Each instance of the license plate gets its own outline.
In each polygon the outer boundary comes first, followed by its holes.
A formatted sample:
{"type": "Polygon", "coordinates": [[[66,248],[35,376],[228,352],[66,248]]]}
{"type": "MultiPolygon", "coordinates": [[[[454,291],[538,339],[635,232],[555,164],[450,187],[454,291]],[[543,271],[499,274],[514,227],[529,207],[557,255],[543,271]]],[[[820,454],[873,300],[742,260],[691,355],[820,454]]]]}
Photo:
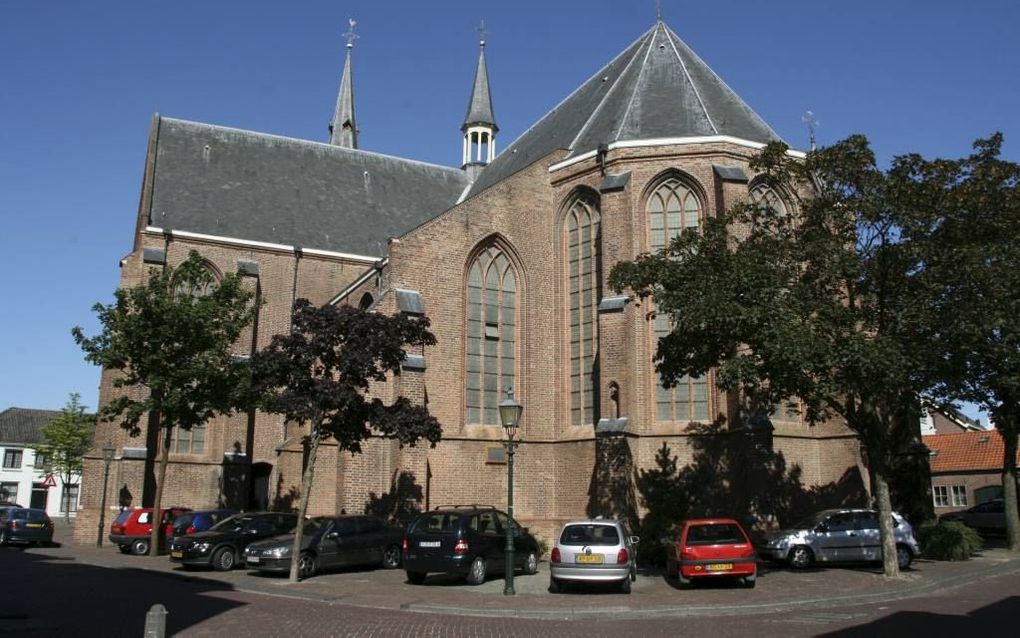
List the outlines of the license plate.
{"type": "Polygon", "coordinates": [[[725,571],[732,570],[733,566],[732,563],[720,563],[718,564],[709,564],[705,566],[708,571],[725,571]]]}
{"type": "Polygon", "coordinates": [[[171,551],[171,554],[170,554],[172,558],[183,558],[183,551],[171,551]]]}
{"type": "Polygon", "coordinates": [[[441,541],[419,541],[419,547],[426,548],[437,548],[441,547],[441,541]]]}
{"type": "Polygon", "coordinates": [[[260,558],[257,556],[248,556],[246,559],[247,563],[256,564],[260,563],[260,558]]]}
{"type": "Polygon", "coordinates": [[[602,564],[604,559],[603,555],[599,554],[580,554],[575,556],[575,562],[581,564],[602,564]]]}
{"type": "Polygon", "coordinates": [[[39,528],[43,527],[43,524],[37,523],[31,523],[27,524],[27,527],[32,528],[39,528]]]}

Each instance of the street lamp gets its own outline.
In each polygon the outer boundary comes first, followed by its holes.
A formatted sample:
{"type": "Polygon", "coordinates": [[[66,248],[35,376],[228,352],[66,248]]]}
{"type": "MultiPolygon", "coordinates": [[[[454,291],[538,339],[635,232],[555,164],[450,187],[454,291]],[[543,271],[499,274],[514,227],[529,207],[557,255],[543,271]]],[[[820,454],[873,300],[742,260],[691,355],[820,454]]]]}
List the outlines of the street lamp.
{"type": "Polygon", "coordinates": [[[112,446],[108,445],[102,449],[103,460],[105,465],[104,472],[104,477],[98,526],[97,547],[101,548],[103,544],[103,535],[105,522],[106,500],[110,465],[114,458],[115,450],[112,446]]]}
{"type": "Polygon", "coordinates": [[[504,595],[515,595],[514,582],[514,532],[512,523],[513,519],[513,471],[514,455],[517,444],[515,438],[519,425],[519,420],[524,407],[513,399],[513,389],[508,389],[507,398],[500,402],[498,407],[501,423],[506,433],[507,437],[504,443],[507,453],[507,470],[508,474],[507,487],[508,492],[507,503],[507,513],[510,520],[505,530],[506,538],[505,552],[506,556],[504,595]]]}

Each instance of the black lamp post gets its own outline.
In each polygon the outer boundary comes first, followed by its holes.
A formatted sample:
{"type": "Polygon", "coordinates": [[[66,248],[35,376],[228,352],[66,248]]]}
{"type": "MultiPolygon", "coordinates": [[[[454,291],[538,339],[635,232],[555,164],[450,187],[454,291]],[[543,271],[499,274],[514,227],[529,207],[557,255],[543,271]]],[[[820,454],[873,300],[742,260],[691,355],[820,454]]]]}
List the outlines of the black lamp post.
{"type": "Polygon", "coordinates": [[[507,511],[510,520],[505,531],[506,537],[505,555],[506,555],[504,595],[515,595],[514,582],[514,532],[512,523],[513,517],[513,472],[514,456],[517,443],[515,439],[523,406],[513,399],[513,389],[508,389],[507,398],[500,402],[498,407],[501,423],[506,433],[507,437],[504,443],[507,453],[507,461],[508,475],[507,488],[508,492],[507,511]]]}
{"type": "Polygon", "coordinates": [[[101,499],[98,528],[97,543],[97,547],[101,548],[103,545],[103,535],[105,523],[106,500],[110,465],[114,457],[115,449],[108,445],[102,449],[103,459],[105,467],[104,470],[104,479],[101,499]]]}

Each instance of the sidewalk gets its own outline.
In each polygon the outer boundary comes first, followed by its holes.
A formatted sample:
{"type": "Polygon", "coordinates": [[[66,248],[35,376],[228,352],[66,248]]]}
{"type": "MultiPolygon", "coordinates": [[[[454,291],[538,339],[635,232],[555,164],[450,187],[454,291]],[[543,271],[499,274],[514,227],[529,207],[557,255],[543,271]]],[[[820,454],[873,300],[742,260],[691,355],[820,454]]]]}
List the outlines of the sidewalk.
{"type": "Polygon", "coordinates": [[[604,587],[573,588],[562,594],[548,594],[548,563],[543,562],[537,575],[515,577],[516,596],[503,596],[503,577],[491,578],[481,586],[467,586],[462,580],[435,575],[419,586],[407,584],[403,570],[351,569],[323,574],[295,585],[285,579],[237,570],[231,572],[185,571],[165,558],[124,555],[106,541],[103,549],[72,544],[70,530],[58,520],[55,541],[63,545],[26,551],[113,569],[141,569],[191,581],[213,580],[244,592],[379,609],[471,616],[547,619],[609,619],[744,615],[839,607],[910,598],[996,576],[1020,573],[1020,558],[1002,549],[990,549],[968,561],[954,563],[919,560],[896,581],[885,580],[878,566],[821,568],[798,571],[767,565],[760,566],[757,588],[749,590],[723,583],[712,583],[681,590],[657,573],[642,573],[633,585],[633,594],[625,595],[604,587]]]}

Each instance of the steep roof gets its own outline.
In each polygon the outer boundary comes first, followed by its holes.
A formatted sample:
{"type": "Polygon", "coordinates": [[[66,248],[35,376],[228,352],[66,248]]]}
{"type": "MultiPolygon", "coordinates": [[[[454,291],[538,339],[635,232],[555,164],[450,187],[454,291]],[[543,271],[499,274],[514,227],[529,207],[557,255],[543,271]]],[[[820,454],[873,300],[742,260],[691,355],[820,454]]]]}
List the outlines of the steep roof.
{"type": "Polygon", "coordinates": [[[310,141],[305,141],[181,120],[156,117],[156,153],[149,224],[154,227],[370,256],[382,256],[388,237],[400,235],[452,207],[469,183],[462,170],[310,141]]]}
{"type": "Polygon", "coordinates": [[[467,195],[473,195],[499,182],[557,149],[567,149],[569,158],[597,149],[599,144],[639,140],[723,135],[761,143],[780,140],[779,136],[745,103],[674,33],[661,20],[594,75],[502,152],[480,175],[467,195]]]}
{"type": "MultiPolygon", "coordinates": [[[[923,442],[933,453],[930,462],[932,472],[955,472],[981,470],[1001,470],[1004,454],[1004,444],[1000,433],[996,430],[989,431],[971,431],[949,434],[927,435],[922,437],[923,442]]],[[[1018,453],[1018,463],[1020,463],[1020,453],[1018,453]]]]}
{"type": "Polygon", "coordinates": [[[466,131],[469,126],[477,124],[490,125],[494,131],[498,131],[493,112],[485,56],[485,44],[483,40],[480,44],[480,52],[470,99],[462,130],[466,131]]]}
{"type": "Polygon", "coordinates": [[[60,411],[12,407],[0,412],[0,443],[33,444],[42,442],[41,428],[60,415],[60,411]]]}
{"type": "Polygon", "coordinates": [[[353,45],[348,42],[344,68],[334,114],[329,126],[330,138],[330,144],[350,148],[357,148],[357,128],[355,116],[351,54],[353,45]]]}

